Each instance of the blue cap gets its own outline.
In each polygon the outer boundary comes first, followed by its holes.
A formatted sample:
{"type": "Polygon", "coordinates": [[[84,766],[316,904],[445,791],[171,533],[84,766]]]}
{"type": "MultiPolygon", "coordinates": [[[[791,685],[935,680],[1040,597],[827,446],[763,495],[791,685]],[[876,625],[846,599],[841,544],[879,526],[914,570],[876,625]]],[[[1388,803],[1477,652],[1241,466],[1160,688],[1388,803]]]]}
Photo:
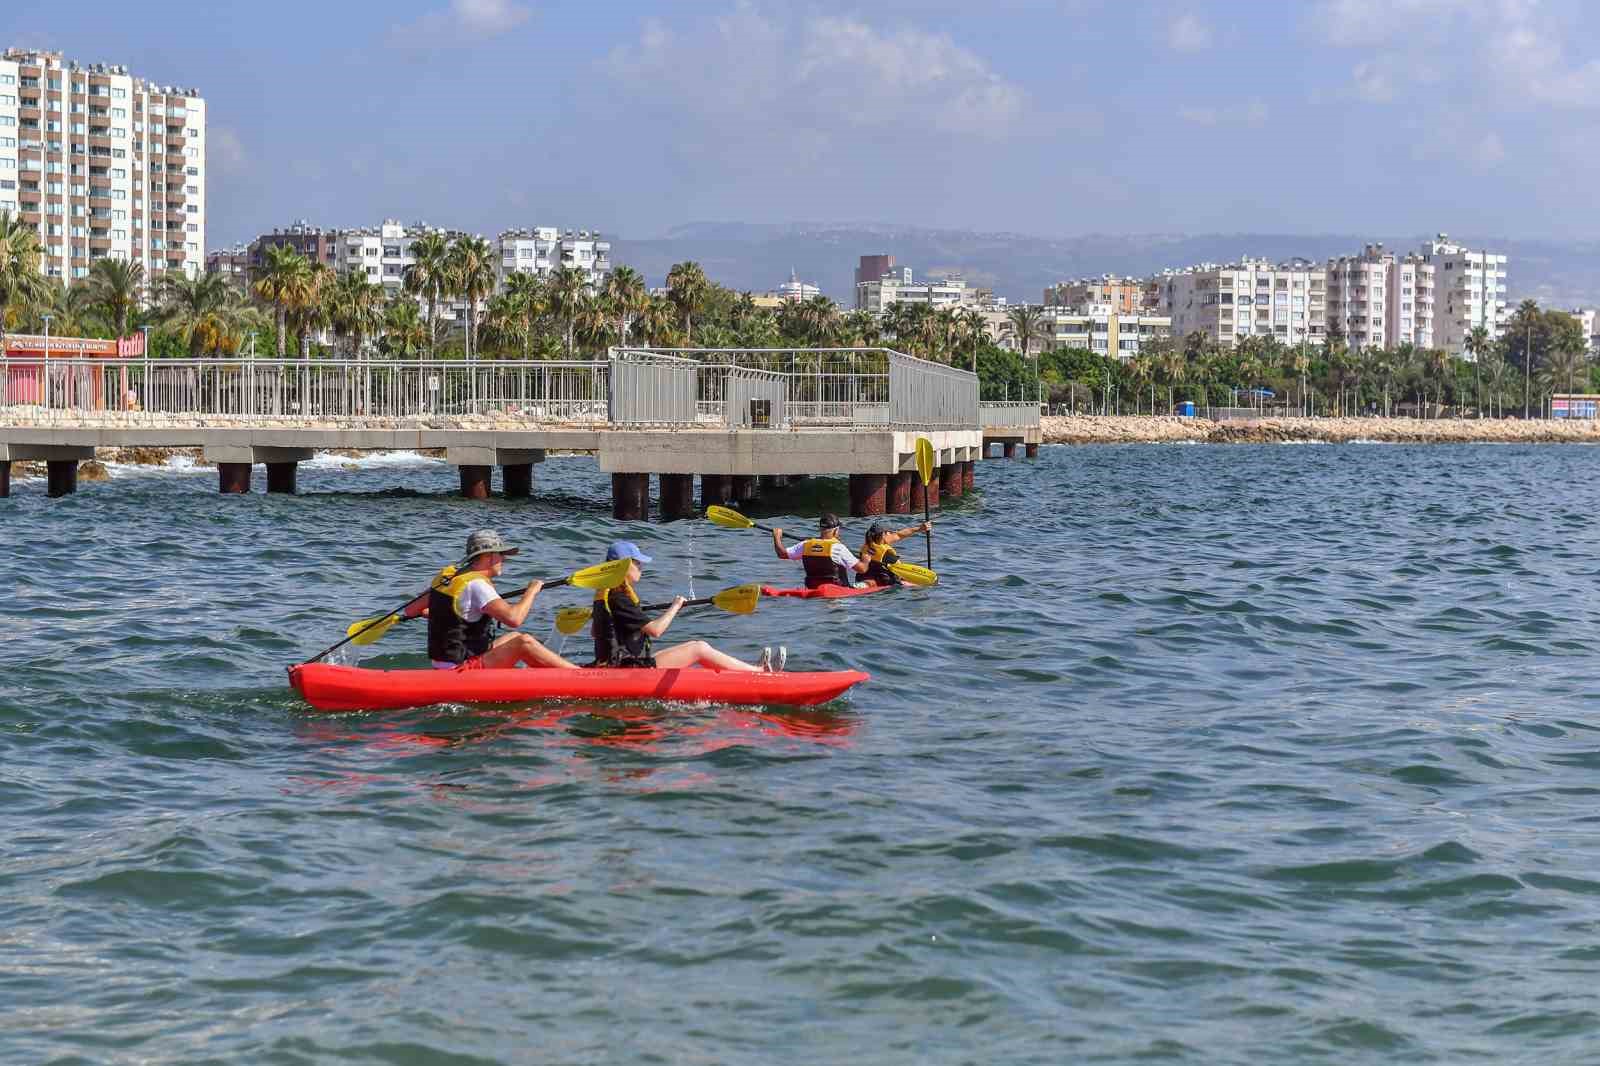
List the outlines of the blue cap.
{"type": "Polygon", "coordinates": [[[618,540],[611,543],[607,549],[606,561],[613,561],[623,559],[632,559],[642,563],[650,563],[652,560],[650,556],[644,554],[634,542],[618,540]]]}

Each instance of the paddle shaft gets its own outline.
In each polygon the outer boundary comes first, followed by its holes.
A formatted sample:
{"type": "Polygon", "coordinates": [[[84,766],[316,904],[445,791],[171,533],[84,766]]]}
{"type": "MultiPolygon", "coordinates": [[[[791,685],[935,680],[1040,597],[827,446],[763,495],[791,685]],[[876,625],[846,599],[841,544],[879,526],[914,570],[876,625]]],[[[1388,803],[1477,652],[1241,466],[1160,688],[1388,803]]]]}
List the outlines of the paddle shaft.
{"type": "Polygon", "coordinates": [[[926,547],[927,569],[932,570],[931,527],[931,520],[929,516],[928,483],[924,481],[924,503],[925,525],[926,547]]]}

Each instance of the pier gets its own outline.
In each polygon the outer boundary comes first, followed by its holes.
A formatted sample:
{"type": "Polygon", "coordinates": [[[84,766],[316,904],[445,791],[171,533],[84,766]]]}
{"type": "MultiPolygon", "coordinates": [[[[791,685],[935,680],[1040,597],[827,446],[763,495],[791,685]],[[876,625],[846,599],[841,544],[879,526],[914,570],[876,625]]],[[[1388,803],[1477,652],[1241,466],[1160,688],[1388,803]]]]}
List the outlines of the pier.
{"type": "Polygon", "coordinates": [[[885,349],[617,349],[596,361],[405,361],[31,358],[0,360],[0,495],[8,495],[12,461],[44,461],[51,497],[75,491],[77,464],[107,447],[197,448],[218,470],[219,492],[249,493],[255,466],[266,466],[265,491],[294,493],[297,464],[321,450],[441,450],[458,471],[462,496],[487,499],[497,465],[506,497],[531,496],[537,466],[551,451],[592,452],[613,483],[613,514],[620,519],[648,518],[654,477],[661,519],[688,517],[710,503],[736,503],[804,476],[846,476],[852,516],[921,512],[924,490],[915,468],[915,440],[925,436],[934,446],[938,471],[927,491],[929,506],[974,489],[976,463],[996,441],[1013,457],[1017,443],[1036,455],[1040,417],[1034,404],[980,404],[975,374],[885,349]]]}

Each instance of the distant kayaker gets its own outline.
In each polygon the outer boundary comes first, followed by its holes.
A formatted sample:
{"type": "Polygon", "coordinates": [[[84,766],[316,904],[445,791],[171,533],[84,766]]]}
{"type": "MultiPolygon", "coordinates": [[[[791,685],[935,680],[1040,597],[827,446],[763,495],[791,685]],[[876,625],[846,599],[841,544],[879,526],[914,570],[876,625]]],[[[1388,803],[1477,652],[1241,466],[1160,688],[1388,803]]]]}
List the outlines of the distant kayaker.
{"type": "Polygon", "coordinates": [[[462,670],[512,668],[521,663],[530,667],[579,668],[525,633],[508,633],[495,640],[491,631],[495,622],[513,630],[523,625],[544,582],[531,580],[514,606],[500,596],[491,581],[502,573],[504,561],[521,550],[508,544],[498,532],[486,529],[473,532],[467,540],[465,559],[459,565],[446,568],[434,581],[431,588],[406,608],[407,616],[426,615],[428,619],[428,652],[434,668],[462,670]]]}
{"type": "Polygon", "coordinates": [[[652,621],[642,609],[635,587],[642,576],[641,565],[652,561],[634,542],[617,540],[608,547],[606,561],[630,559],[628,578],[622,585],[603,591],[595,599],[591,630],[594,641],[596,666],[678,669],[699,665],[711,669],[736,672],[769,672],[783,669],[787,650],[780,648],[774,664],[771,648],[764,648],[759,666],[750,664],[719,651],[703,640],[693,640],[658,652],[653,649],[653,640],[663,636],[686,601],[682,596],[675,597],[669,607],[652,621]]]}
{"type": "Polygon", "coordinates": [[[808,539],[787,547],[783,544],[781,527],[772,529],[773,546],[780,559],[801,560],[805,571],[805,588],[812,589],[827,585],[851,586],[850,573],[865,574],[868,570],[868,564],[858,559],[839,538],[841,522],[833,513],[823,512],[819,522],[820,537],[808,539]]]}
{"type": "Polygon", "coordinates": [[[889,567],[900,560],[892,546],[905,538],[931,531],[931,520],[890,532],[882,522],[874,522],[868,528],[861,555],[867,566],[865,583],[880,585],[901,585],[902,581],[889,567]]]}

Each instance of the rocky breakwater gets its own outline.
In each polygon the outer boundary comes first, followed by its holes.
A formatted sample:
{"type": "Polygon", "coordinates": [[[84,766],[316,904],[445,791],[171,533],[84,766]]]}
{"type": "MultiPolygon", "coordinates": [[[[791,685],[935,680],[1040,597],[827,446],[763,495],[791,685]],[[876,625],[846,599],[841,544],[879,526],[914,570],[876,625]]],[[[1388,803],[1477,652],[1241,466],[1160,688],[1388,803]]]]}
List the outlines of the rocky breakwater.
{"type": "Polygon", "coordinates": [[[1114,416],[1104,417],[1062,416],[1041,419],[1044,443],[1086,444],[1105,443],[1343,443],[1366,442],[1425,444],[1470,443],[1600,443],[1600,423],[1587,420],[1546,420],[1371,418],[1270,418],[1217,421],[1163,416],[1114,416]]]}

